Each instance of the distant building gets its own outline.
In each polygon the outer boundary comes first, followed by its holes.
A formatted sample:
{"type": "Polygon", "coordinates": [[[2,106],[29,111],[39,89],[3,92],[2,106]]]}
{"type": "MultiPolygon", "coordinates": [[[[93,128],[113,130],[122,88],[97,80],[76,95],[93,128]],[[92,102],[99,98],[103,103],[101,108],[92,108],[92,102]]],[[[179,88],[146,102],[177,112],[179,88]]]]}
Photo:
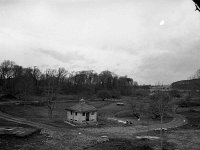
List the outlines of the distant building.
{"type": "Polygon", "coordinates": [[[83,99],[81,99],[78,104],[75,105],[71,107],[65,109],[67,112],[67,121],[74,123],[81,124],[88,123],[90,123],[88,124],[97,122],[97,110],[94,106],[86,104],[85,100],[83,99]]]}
{"type": "Polygon", "coordinates": [[[155,85],[157,86],[153,86],[150,88],[150,92],[153,93],[154,93],[158,91],[167,92],[172,90],[170,86],[171,85],[155,85]]]}

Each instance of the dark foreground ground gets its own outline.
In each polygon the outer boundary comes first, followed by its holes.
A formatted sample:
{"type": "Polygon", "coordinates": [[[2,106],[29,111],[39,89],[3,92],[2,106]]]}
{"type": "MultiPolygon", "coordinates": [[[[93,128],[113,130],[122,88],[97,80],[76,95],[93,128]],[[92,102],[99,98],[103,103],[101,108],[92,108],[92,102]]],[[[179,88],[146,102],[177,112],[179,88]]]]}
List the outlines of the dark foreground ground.
{"type": "MultiPolygon", "coordinates": [[[[141,139],[143,140],[136,140],[118,139],[110,139],[110,140],[103,143],[99,143],[91,147],[83,149],[86,150],[149,150],[160,149],[160,141],[152,141],[141,139]]],[[[163,143],[163,150],[165,149],[167,150],[171,150],[175,149],[175,147],[173,143],[167,143],[165,140],[163,143]]]]}
{"type": "MultiPolygon", "coordinates": [[[[42,147],[48,138],[48,136],[44,134],[40,134],[36,133],[38,134],[34,134],[28,137],[23,138],[12,136],[14,135],[0,135],[0,150],[33,150],[31,147],[33,147],[37,146],[37,148],[42,147]]],[[[21,124],[5,120],[0,118],[0,128],[3,127],[17,127],[30,128],[30,126],[23,124],[21,124]]]]}
{"type": "Polygon", "coordinates": [[[4,135],[0,136],[0,150],[40,150],[44,149],[44,145],[47,139],[48,139],[47,135],[39,134],[35,134],[29,137],[23,138],[21,138],[10,136],[6,136],[4,135]]]}

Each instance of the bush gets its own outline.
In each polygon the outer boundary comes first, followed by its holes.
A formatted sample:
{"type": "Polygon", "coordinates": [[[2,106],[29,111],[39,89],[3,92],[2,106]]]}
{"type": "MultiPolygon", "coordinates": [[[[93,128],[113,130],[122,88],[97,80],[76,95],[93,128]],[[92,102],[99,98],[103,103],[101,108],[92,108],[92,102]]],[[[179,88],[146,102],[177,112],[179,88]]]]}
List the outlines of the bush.
{"type": "Polygon", "coordinates": [[[200,106],[200,103],[190,102],[184,101],[179,103],[179,107],[195,107],[200,106]]]}
{"type": "Polygon", "coordinates": [[[134,96],[139,96],[144,97],[149,95],[149,90],[143,89],[139,89],[135,90],[134,96]]]}
{"type": "Polygon", "coordinates": [[[188,95],[186,95],[185,100],[187,102],[191,101],[191,97],[188,93],[188,95]]]}
{"type": "Polygon", "coordinates": [[[177,90],[172,90],[171,92],[170,90],[170,95],[171,97],[175,97],[180,98],[181,96],[180,92],[177,90]]]}
{"type": "Polygon", "coordinates": [[[102,98],[102,100],[105,100],[107,98],[112,98],[112,96],[110,92],[111,91],[105,90],[100,90],[99,92],[98,90],[97,96],[98,98],[102,98]]]}
{"type": "Polygon", "coordinates": [[[120,91],[114,90],[112,92],[112,98],[118,99],[122,98],[121,97],[120,91]]]}
{"type": "Polygon", "coordinates": [[[157,119],[161,117],[161,114],[163,114],[163,118],[167,112],[170,111],[170,107],[169,102],[170,102],[170,98],[169,94],[168,94],[164,92],[158,92],[153,95],[151,96],[150,97],[151,100],[149,104],[149,109],[152,115],[153,120],[154,119],[157,119]]]}
{"type": "Polygon", "coordinates": [[[121,111],[115,114],[115,117],[123,118],[124,117],[132,117],[133,115],[132,111],[130,110],[125,110],[121,111]]]}

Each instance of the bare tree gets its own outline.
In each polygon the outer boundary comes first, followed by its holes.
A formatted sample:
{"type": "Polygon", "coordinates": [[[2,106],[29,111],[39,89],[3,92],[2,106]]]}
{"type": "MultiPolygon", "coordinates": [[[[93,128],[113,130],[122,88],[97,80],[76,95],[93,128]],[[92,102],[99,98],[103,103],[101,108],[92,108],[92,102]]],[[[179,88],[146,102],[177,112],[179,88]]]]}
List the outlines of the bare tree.
{"type": "Polygon", "coordinates": [[[160,117],[160,131],[161,145],[161,149],[163,146],[163,120],[164,114],[166,114],[169,109],[169,105],[170,107],[169,103],[171,98],[170,97],[168,93],[160,91],[156,91],[158,92],[156,93],[152,96],[152,100],[150,105],[151,107],[151,111],[152,109],[153,113],[157,113],[155,114],[160,117]]]}
{"type": "Polygon", "coordinates": [[[195,79],[199,79],[200,77],[200,69],[199,69],[195,72],[194,77],[195,79]]]}
{"type": "Polygon", "coordinates": [[[59,85],[63,83],[66,76],[67,76],[68,72],[65,68],[59,68],[57,73],[57,77],[59,85]]]}
{"type": "Polygon", "coordinates": [[[18,78],[16,83],[15,81],[15,85],[17,89],[20,93],[22,97],[24,100],[27,99],[27,96],[34,93],[34,81],[32,77],[32,69],[30,68],[23,68],[22,71],[21,75],[18,78]]]}
{"type": "Polygon", "coordinates": [[[8,60],[6,60],[2,62],[0,66],[0,77],[3,81],[3,90],[7,92],[8,90],[8,80],[14,77],[14,66],[16,65],[15,62],[8,60]]]}
{"type": "Polygon", "coordinates": [[[38,82],[40,78],[42,73],[41,73],[40,69],[36,66],[34,66],[34,69],[33,67],[31,74],[32,72],[32,76],[35,83],[36,88],[38,88],[38,82]]]}
{"type": "Polygon", "coordinates": [[[130,104],[132,111],[133,116],[137,118],[139,120],[140,120],[142,113],[142,112],[144,108],[145,107],[141,104],[136,104],[132,102],[130,104]]]}
{"type": "Polygon", "coordinates": [[[14,74],[14,70],[13,72],[14,68],[15,64],[16,66],[15,62],[8,60],[6,60],[2,62],[0,68],[0,73],[2,78],[5,79],[12,78],[14,74]]]}
{"type": "Polygon", "coordinates": [[[53,111],[55,107],[55,101],[57,97],[58,87],[58,82],[57,82],[58,80],[56,78],[57,71],[54,69],[47,69],[46,72],[46,88],[45,86],[47,103],[48,113],[49,119],[52,119],[53,111]]]}

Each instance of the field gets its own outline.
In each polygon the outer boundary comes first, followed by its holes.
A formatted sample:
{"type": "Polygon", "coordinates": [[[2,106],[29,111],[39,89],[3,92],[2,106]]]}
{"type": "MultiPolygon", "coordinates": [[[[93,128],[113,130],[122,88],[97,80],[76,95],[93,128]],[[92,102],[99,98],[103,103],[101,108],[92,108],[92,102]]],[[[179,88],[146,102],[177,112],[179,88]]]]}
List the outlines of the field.
{"type": "MultiPolygon", "coordinates": [[[[120,106],[116,105],[117,101],[109,100],[105,101],[99,100],[88,100],[87,103],[94,106],[98,109],[98,122],[100,127],[105,126],[119,126],[123,125],[112,119],[115,118],[126,121],[127,120],[128,120],[132,121],[135,125],[140,124],[146,125],[149,124],[159,123],[159,120],[154,120],[149,117],[151,116],[148,116],[148,112],[146,113],[145,109],[148,109],[144,107],[144,112],[142,112],[143,116],[141,116],[141,119],[139,123],[137,119],[133,114],[133,111],[131,105],[132,103],[137,105],[142,103],[145,107],[148,102],[148,99],[140,99],[128,97],[122,97],[124,98],[120,101],[124,103],[124,106],[120,106]]],[[[66,113],[65,108],[75,105],[79,101],[75,100],[64,100],[65,97],[63,95],[55,105],[55,107],[53,111],[53,119],[49,119],[48,114],[48,110],[46,106],[23,105],[9,105],[1,106],[0,109],[3,112],[10,114],[10,115],[22,118],[26,118],[29,120],[43,123],[52,125],[58,127],[71,128],[71,126],[67,125],[64,121],[66,117],[66,113]]],[[[169,122],[173,118],[169,117],[168,118],[164,118],[164,122],[169,122]]]]}
{"type": "MultiPolygon", "coordinates": [[[[124,106],[120,106],[116,105],[116,101],[111,100],[105,101],[98,100],[94,101],[89,100],[86,102],[94,106],[98,109],[98,121],[99,125],[94,127],[74,127],[64,123],[66,116],[65,108],[73,105],[79,102],[72,100],[64,101],[64,98],[56,103],[55,108],[53,112],[53,118],[52,120],[48,118],[48,111],[46,106],[18,105],[13,105],[1,106],[1,111],[10,114],[10,115],[50,125],[56,127],[56,130],[52,130],[46,129],[42,131],[42,135],[47,135],[48,138],[45,137],[45,139],[41,146],[34,149],[46,148],[51,149],[56,149],[60,150],[65,148],[68,149],[77,149],[94,150],[99,148],[99,150],[106,149],[133,149],[137,150],[146,148],[148,150],[155,149],[159,149],[160,144],[160,140],[139,140],[134,137],[139,136],[143,136],[147,135],[159,137],[160,133],[159,131],[141,132],[137,132],[140,131],[145,130],[147,125],[159,124],[159,120],[153,120],[144,114],[139,122],[131,113],[132,109],[130,102],[132,102],[135,104],[143,103],[145,106],[148,102],[148,98],[137,98],[123,97],[120,102],[124,102],[124,106]],[[125,125],[116,121],[107,119],[109,118],[116,118],[122,120],[130,119],[135,123],[132,125],[125,125]],[[107,135],[111,140],[104,142],[105,139],[100,137],[103,135],[107,135]]],[[[200,137],[199,124],[200,114],[197,107],[194,112],[190,107],[187,109],[179,109],[179,113],[185,116],[188,120],[188,125],[174,129],[169,130],[164,133],[164,140],[163,144],[166,149],[171,150],[179,149],[182,150],[186,150],[190,147],[191,150],[198,150],[200,147],[200,141],[198,140],[200,137]]],[[[5,122],[0,124],[1,126],[5,125],[9,125],[9,122],[5,122]]],[[[165,122],[169,122],[173,118],[166,118],[165,122]]]]}

